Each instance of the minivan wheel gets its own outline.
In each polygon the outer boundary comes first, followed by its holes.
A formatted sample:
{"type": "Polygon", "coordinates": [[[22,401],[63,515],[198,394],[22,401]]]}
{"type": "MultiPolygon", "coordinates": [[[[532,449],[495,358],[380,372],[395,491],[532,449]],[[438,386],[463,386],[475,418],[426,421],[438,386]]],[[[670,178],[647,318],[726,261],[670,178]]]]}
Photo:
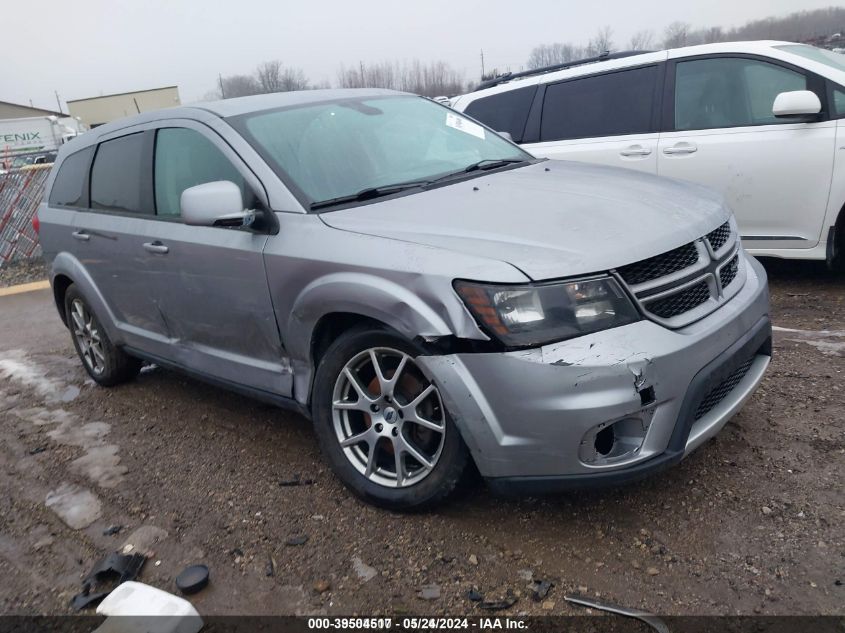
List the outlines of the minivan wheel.
{"type": "Polygon", "coordinates": [[[141,361],[128,355],[112,343],[86,300],[73,283],[66,289],[65,300],[66,321],[72,335],[74,346],[86,370],[93,380],[103,386],[112,386],[133,379],[141,369],[141,361]]]}
{"type": "Polygon", "coordinates": [[[315,428],[322,450],[335,473],[348,488],[370,503],[392,509],[417,509],[438,503],[451,493],[461,478],[467,462],[467,449],[444,405],[439,388],[425,377],[414,359],[423,351],[402,337],[385,330],[363,329],[350,331],[338,338],[327,350],[317,370],[313,393],[313,409],[315,428]]]}

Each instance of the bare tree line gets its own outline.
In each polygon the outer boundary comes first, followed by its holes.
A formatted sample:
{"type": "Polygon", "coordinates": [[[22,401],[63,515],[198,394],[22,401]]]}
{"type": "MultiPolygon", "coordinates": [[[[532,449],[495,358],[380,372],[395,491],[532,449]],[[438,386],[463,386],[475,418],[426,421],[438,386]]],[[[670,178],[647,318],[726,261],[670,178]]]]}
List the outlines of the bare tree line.
{"type": "MultiPolygon", "coordinates": [[[[562,43],[542,44],[532,49],[526,67],[532,69],[599,55],[605,51],[624,50],[648,50],[686,46],[714,42],[763,39],[774,39],[818,43],[834,34],[845,32],[845,7],[830,8],[796,12],[780,18],[772,17],[751,21],[740,27],[729,29],[720,27],[694,28],[688,23],[677,21],[666,26],[660,34],[648,28],[638,31],[619,48],[614,41],[611,26],[603,26],[584,44],[562,43]]],[[[459,94],[470,88],[462,74],[443,61],[425,62],[414,60],[409,62],[387,61],[371,64],[360,63],[350,67],[341,65],[337,73],[337,86],[344,88],[374,87],[394,89],[432,97],[459,94]]],[[[215,89],[206,95],[207,99],[230,98],[257,94],[331,87],[328,81],[313,85],[300,68],[284,65],[279,59],[260,63],[252,73],[221,76],[215,89]]],[[[498,73],[493,71],[485,79],[498,73]]]]}
{"type": "Polygon", "coordinates": [[[315,87],[329,87],[322,85],[312,86],[302,69],[284,65],[280,60],[271,60],[260,63],[252,74],[238,74],[226,76],[220,76],[217,87],[206,95],[206,99],[232,98],[259,94],[303,90],[315,87]]]}
{"type": "Polygon", "coordinates": [[[367,65],[360,63],[358,67],[348,68],[342,66],[338,72],[338,86],[344,88],[352,88],[373,87],[394,89],[431,97],[450,94],[458,94],[464,91],[465,85],[461,74],[442,61],[423,63],[416,59],[408,63],[385,61],[380,63],[367,65]]]}
{"type": "MultiPolygon", "coordinates": [[[[845,8],[832,7],[824,9],[796,12],[780,18],[770,17],[749,22],[740,27],[730,29],[711,27],[695,29],[686,22],[676,21],[665,27],[660,35],[649,29],[638,31],[620,48],[626,50],[643,50],[671,48],[716,42],[767,39],[812,42],[845,31],[845,8]]],[[[532,50],[526,64],[529,69],[557,64],[598,55],[605,51],[619,50],[612,38],[613,30],[608,26],[604,26],[584,45],[565,43],[541,44],[532,50]]]]}
{"type": "MultiPolygon", "coordinates": [[[[457,94],[463,92],[466,87],[462,74],[443,61],[425,63],[418,60],[403,63],[386,61],[374,64],[359,63],[356,67],[341,66],[337,75],[338,86],[344,88],[357,88],[370,87],[394,89],[432,97],[447,94],[457,94]]],[[[206,99],[232,98],[260,94],[331,87],[327,81],[313,86],[301,69],[284,65],[278,59],[259,63],[252,75],[238,74],[220,77],[217,88],[206,95],[206,99]]]]}

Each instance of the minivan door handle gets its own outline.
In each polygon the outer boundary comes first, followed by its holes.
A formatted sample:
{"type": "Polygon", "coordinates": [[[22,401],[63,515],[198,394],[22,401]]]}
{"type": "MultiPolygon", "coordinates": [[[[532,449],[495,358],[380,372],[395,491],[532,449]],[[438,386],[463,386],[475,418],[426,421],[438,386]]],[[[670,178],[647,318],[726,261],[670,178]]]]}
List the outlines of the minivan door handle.
{"type": "Polygon", "coordinates": [[[142,244],[144,249],[152,253],[162,254],[166,254],[169,252],[169,248],[165,245],[159,241],[155,241],[142,244]]]}
{"type": "Polygon", "coordinates": [[[683,142],[663,149],[663,153],[667,155],[687,154],[691,154],[697,151],[697,146],[691,143],[683,142]]]}
{"type": "Polygon", "coordinates": [[[82,241],[86,241],[90,240],[91,235],[82,230],[78,230],[73,232],[72,231],[72,236],[76,239],[82,241]]]}
{"type": "Polygon", "coordinates": [[[624,157],[628,157],[647,156],[652,153],[652,149],[639,145],[632,145],[620,151],[620,155],[624,157]]]}

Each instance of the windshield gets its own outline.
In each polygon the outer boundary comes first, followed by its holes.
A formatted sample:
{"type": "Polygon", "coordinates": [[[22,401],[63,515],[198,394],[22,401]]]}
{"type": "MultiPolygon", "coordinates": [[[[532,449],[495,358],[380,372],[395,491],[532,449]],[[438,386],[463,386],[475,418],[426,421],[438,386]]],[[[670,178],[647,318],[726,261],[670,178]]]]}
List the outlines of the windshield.
{"type": "Polygon", "coordinates": [[[365,190],[412,182],[427,182],[452,173],[463,173],[466,168],[482,161],[528,161],[533,157],[476,123],[458,113],[424,98],[412,96],[345,100],[248,114],[235,118],[232,123],[295,192],[308,205],[354,195],[365,190]]]}
{"type": "Polygon", "coordinates": [[[822,49],[808,45],[799,45],[786,45],[774,47],[786,52],[794,54],[816,62],[821,63],[840,71],[845,72],[845,55],[828,50],[822,49]]]}

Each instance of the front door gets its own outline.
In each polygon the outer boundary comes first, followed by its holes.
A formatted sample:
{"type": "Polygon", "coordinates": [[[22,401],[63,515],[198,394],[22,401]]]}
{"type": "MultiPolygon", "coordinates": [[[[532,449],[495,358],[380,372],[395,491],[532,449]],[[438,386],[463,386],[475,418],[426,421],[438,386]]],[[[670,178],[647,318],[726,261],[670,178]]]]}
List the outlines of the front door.
{"type": "Polygon", "coordinates": [[[773,103],[779,92],[814,89],[811,78],[796,69],[754,58],[719,56],[678,61],[669,67],[674,79],[674,94],[669,96],[673,109],[668,116],[675,121],[661,136],[658,154],[658,174],[692,181],[712,187],[721,192],[735,213],[746,249],[813,248],[820,241],[830,187],[835,143],[835,121],[802,122],[776,118],[772,113],[773,103]]]}
{"type": "Polygon", "coordinates": [[[264,267],[263,250],[269,236],[266,232],[219,227],[188,226],[181,221],[180,196],[185,189],[203,183],[224,180],[235,182],[243,191],[245,206],[254,204],[256,188],[261,185],[228,146],[203,126],[183,122],[180,127],[162,127],[156,131],[154,170],[156,221],[151,237],[157,252],[148,253],[148,264],[153,271],[152,284],[172,336],[176,361],[189,368],[226,381],[243,384],[276,394],[289,395],[292,379],[285,363],[264,267]]]}

